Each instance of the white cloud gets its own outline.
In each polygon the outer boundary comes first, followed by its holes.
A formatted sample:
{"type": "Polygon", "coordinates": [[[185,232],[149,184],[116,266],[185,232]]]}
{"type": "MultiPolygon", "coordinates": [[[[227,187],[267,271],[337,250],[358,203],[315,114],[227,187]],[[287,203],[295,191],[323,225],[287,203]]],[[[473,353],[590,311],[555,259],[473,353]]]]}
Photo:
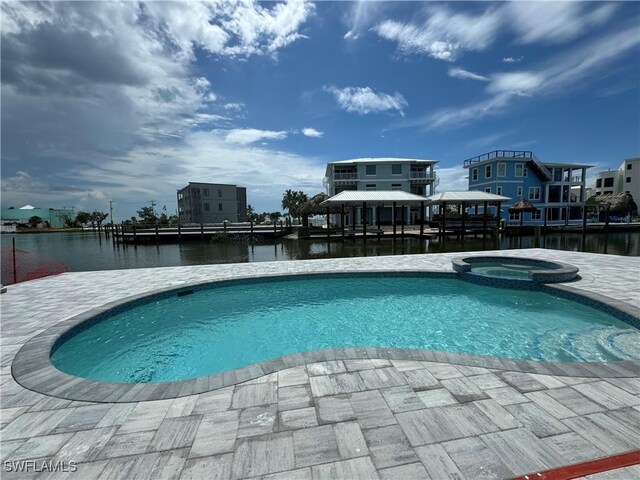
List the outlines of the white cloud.
{"type": "Polygon", "coordinates": [[[287,137],[288,133],[287,131],[280,131],[262,130],[249,128],[247,129],[233,129],[224,132],[226,142],[244,145],[250,144],[262,140],[279,140],[287,137]]]}
{"type": "MultiPolygon", "coordinates": [[[[175,185],[144,179],[176,175],[186,182],[189,160],[182,153],[193,149],[188,143],[196,129],[233,130],[229,114],[243,110],[240,103],[221,103],[209,79],[194,74],[195,48],[201,49],[211,56],[229,56],[245,58],[251,55],[275,56],[279,50],[304,37],[300,29],[316,8],[308,2],[260,3],[250,0],[216,2],[2,2],[2,116],[13,120],[3,123],[3,204],[28,193],[32,202],[74,201],[99,202],[103,194],[117,196],[121,205],[134,197],[144,202],[161,196],[163,191],[172,192],[175,185]],[[151,152],[165,152],[169,145],[175,155],[171,161],[154,157],[151,152]]],[[[252,143],[252,132],[231,131],[218,134],[218,143],[235,145],[224,140],[252,143]]],[[[257,135],[264,139],[280,138],[288,132],[266,132],[257,135]]]]}
{"type": "Polygon", "coordinates": [[[497,94],[502,93],[512,93],[518,95],[527,95],[535,91],[545,82],[544,74],[532,72],[523,71],[521,72],[500,73],[492,75],[491,82],[488,88],[488,92],[497,94]]]}
{"type": "Polygon", "coordinates": [[[305,128],[301,130],[301,132],[304,136],[311,137],[319,138],[323,136],[325,134],[324,133],[313,128],[305,128]]]}
{"type": "Polygon", "coordinates": [[[454,78],[467,79],[475,80],[480,81],[489,81],[490,79],[486,77],[466,70],[459,68],[452,68],[448,70],[448,75],[454,78]]]}
{"type": "Polygon", "coordinates": [[[520,42],[525,44],[536,43],[554,44],[564,42],[575,38],[589,31],[593,27],[603,23],[611,17],[617,7],[612,3],[605,4],[594,8],[584,2],[562,1],[552,2],[510,2],[505,5],[505,12],[510,19],[509,26],[518,33],[520,42]]]}
{"type": "Polygon", "coordinates": [[[469,15],[465,13],[457,13],[444,6],[437,6],[428,8],[429,16],[423,24],[404,23],[391,20],[386,20],[378,24],[375,28],[376,33],[385,39],[397,42],[399,51],[404,54],[426,54],[434,58],[447,61],[453,61],[465,51],[481,51],[488,47],[493,41],[497,33],[501,18],[498,10],[494,8],[489,8],[479,15],[469,15]]]}
{"type": "Polygon", "coordinates": [[[409,104],[400,93],[396,92],[392,95],[384,93],[376,93],[369,87],[346,87],[340,89],[332,86],[330,87],[324,87],[325,91],[333,94],[341,108],[348,112],[362,114],[377,113],[391,110],[395,110],[404,115],[403,111],[409,104]]]}
{"type": "Polygon", "coordinates": [[[505,63],[516,63],[520,62],[525,58],[522,56],[518,56],[520,57],[506,57],[502,58],[502,62],[505,63]]]}
{"type": "Polygon", "coordinates": [[[349,29],[343,38],[346,40],[356,40],[369,28],[376,18],[380,16],[387,7],[386,2],[378,2],[366,0],[351,2],[351,7],[345,15],[343,21],[349,29]]]}
{"type": "MultiPolygon", "coordinates": [[[[456,11],[448,6],[437,6],[429,5],[423,10],[427,20],[420,22],[403,22],[387,18],[382,20],[374,27],[374,31],[383,38],[397,43],[398,52],[405,55],[422,54],[444,61],[454,61],[467,51],[482,51],[488,48],[502,32],[509,31],[515,33],[517,43],[528,44],[534,43],[555,44],[572,40],[607,21],[617,9],[616,5],[611,3],[594,7],[587,2],[559,1],[554,2],[548,1],[541,2],[515,1],[486,8],[482,13],[472,14],[456,11]]],[[[523,57],[505,57],[504,62],[519,62],[523,57]]]]}
{"type": "Polygon", "coordinates": [[[457,165],[457,166],[445,168],[435,168],[435,172],[438,178],[439,182],[437,189],[438,192],[451,191],[464,191],[468,190],[468,171],[461,165],[457,165]]]}
{"type": "Polygon", "coordinates": [[[463,124],[489,116],[504,113],[506,107],[518,96],[542,96],[557,95],[566,90],[575,88],[578,83],[587,77],[599,74],[606,66],[640,45],[640,39],[634,26],[624,30],[600,37],[586,44],[555,56],[548,62],[539,66],[538,70],[492,74],[487,89],[489,97],[473,104],[461,107],[444,109],[412,122],[410,125],[422,124],[428,128],[440,127],[455,124],[463,124]]]}

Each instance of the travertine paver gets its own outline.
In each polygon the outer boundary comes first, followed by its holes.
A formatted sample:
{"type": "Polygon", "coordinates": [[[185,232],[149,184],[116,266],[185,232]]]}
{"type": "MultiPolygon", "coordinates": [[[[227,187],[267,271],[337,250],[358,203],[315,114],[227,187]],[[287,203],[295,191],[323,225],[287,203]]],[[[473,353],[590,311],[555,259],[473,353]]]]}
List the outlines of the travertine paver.
{"type": "MultiPolygon", "coordinates": [[[[11,376],[10,363],[22,344],[45,329],[89,308],[86,299],[96,306],[130,295],[172,285],[223,278],[293,272],[371,269],[449,271],[452,254],[425,255],[252,264],[73,273],[12,286],[2,296],[2,363],[0,367],[1,433],[0,456],[3,462],[49,459],[78,462],[78,471],[52,478],[195,478],[218,479],[260,478],[265,480],[376,479],[502,478],[632,450],[640,444],[640,377],[595,377],[585,368],[568,368],[569,376],[555,367],[536,373],[525,371],[518,362],[501,360],[489,365],[465,364],[465,357],[437,352],[421,359],[376,358],[377,349],[361,349],[363,358],[312,358],[291,368],[276,361],[269,373],[243,383],[193,395],[194,384],[180,398],[130,403],[97,403],[56,398],[22,388],[11,376]]],[[[526,250],[525,255],[560,260],[580,266],[583,279],[571,285],[640,306],[640,293],[632,275],[640,266],[638,259],[542,250],[526,250]]],[[[596,480],[635,478],[640,472],[637,466],[585,477],[596,480]]],[[[500,253],[522,255],[518,250],[500,253]]],[[[14,474],[6,478],[31,478],[14,474]]]]}

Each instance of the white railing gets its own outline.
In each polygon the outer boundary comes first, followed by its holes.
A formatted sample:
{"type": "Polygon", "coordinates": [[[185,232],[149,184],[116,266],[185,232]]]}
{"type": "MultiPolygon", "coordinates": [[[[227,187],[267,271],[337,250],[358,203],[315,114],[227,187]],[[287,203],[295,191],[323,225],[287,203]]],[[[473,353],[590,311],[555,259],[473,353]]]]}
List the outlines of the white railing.
{"type": "Polygon", "coordinates": [[[357,173],[334,173],[334,180],[355,180],[359,177],[357,177],[357,173]]]}
{"type": "Polygon", "coordinates": [[[411,171],[410,174],[410,179],[434,179],[435,177],[435,173],[432,173],[424,171],[411,171]]]}

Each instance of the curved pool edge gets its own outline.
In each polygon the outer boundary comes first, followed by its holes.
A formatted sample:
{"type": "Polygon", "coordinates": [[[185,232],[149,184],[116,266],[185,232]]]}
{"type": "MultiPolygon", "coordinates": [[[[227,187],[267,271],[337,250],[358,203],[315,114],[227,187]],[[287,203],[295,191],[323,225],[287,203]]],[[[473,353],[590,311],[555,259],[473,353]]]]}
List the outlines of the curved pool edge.
{"type": "MultiPolygon", "coordinates": [[[[89,310],[56,324],[27,341],[16,354],[11,366],[12,377],[24,388],[46,395],[72,400],[96,402],[123,403],[169,399],[198,394],[246,382],[285,369],[323,361],[357,359],[378,359],[440,362],[518,372],[590,378],[630,378],[640,374],[640,361],[630,360],[611,362],[547,362],[429,350],[367,347],[325,349],[287,355],[217,374],[179,381],[151,383],[117,383],[101,382],[71,375],[58,370],[50,361],[51,350],[61,337],[74,328],[104,312],[156,296],[177,293],[184,290],[231,283],[273,280],[295,277],[320,277],[381,275],[392,276],[413,274],[436,277],[466,278],[455,272],[424,270],[385,270],[370,269],[357,271],[319,272],[238,276],[232,280],[209,280],[165,287],[114,301],[89,310]]],[[[627,317],[626,321],[636,328],[640,328],[640,316],[636,308],[628,304],[597,293],[580,290],[567,285],[544,285],[529,282],[530,288],[563,296],[599,309],[627,317]]],[[[523,288],[521,281],[491,279],[482,283],[495,286],[523,288]]]]}
{"type": "MultiPolygon", "coordinates": [[[[578,278],[579,268],[573,265],[564,262],[525,258],[526,257],[490,255],[466,255],[458,257],[452,259],[452,268],[458,273],[471,275],[474,263],[478,261],[485,261],[506,262],[531,266],[529,273],[530,278],[525,281],[531,281],[544,284],[553,283],[562,283],[571,282],[578,278]],[[544,268],[535,270],[536,266],[544,268]]],[[[488,278],[496,278],[489,275],[488,278]]]]}

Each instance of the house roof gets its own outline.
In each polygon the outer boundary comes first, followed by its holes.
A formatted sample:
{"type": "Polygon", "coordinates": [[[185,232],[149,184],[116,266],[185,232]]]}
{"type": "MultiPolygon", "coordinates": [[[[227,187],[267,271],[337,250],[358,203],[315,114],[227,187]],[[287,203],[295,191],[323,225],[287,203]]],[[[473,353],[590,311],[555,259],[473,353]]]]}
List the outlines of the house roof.
{"type": "Polygon", "coordinates": [[[361,205],[362,203],[375,204],[390,204],[394,202],[402,205],[413,204],[419,204],[426,201],[426,197],[421,196],[398,190],[388,191],[366,191],[350,190],[343,191],[319,204],[323,206],[340,205],[361,205]]]}
{"type": "Polygon", "coordinates": [[[437,204],[448,203],[452,204],[471,203],[494,202],[503,202],[511,199],[512,198],[475,190],[469,191],[452,191],[435,194],[427,198],[427,204],[437,204]]]}
{"type": "Polygon", "coordinates": [[[405,158],[381,157],[373,157],[369,158],[358,158],[347,160],[343,160],[331,162],[328,162],[326,169],[327,176],[332,165],[345,165],[365,163],[368,164],[402,163],[420,163],[426,165],[434,164],[438,162],[437,160],[405,158]]]}

